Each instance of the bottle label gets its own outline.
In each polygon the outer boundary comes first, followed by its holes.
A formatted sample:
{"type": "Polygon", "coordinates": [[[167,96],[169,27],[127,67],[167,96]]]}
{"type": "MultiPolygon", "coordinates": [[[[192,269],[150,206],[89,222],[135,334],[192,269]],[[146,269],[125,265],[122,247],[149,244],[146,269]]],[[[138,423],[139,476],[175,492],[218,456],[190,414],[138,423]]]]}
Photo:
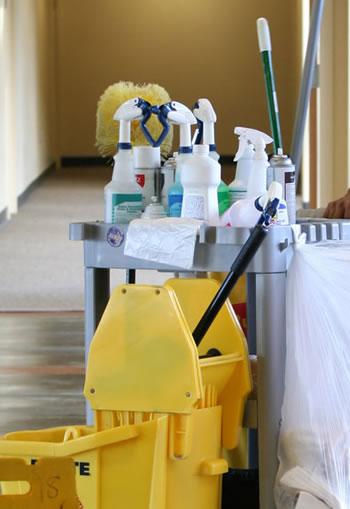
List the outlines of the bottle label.
{"type": "Polygon", "coordinates": [[[226,192],[218,192],[218,201],[219,215],[222,215],[230,206],[231,205],[230,200],[229,193],[225,191],[226,192]]]}
{"type": "Polygon", "coordinates": [[[203,195],[197,194],[188,194],[185,198],[184,204],[183,217],[201,220],[205,220],[205,200],[203,195]]]}
{"type": "Polygon", "coordinates": [[[115,192],[112,196],[112,223],[128,223],[132,220],[140,217],[142,208],[142,194],[115,194],[115,192]]]}
{"type": "Polygon", "coordinates": [[[285,174],[285,200],[287,204],[288,216],[291,224],[295,223],[296,219],[295,220],[296,214],[296,199],[295,194],[296,196],[295,181],[295,172],[289,172],[285,174]]]}
{"type": "Polygon", "coordinates": [[[135,178],[137,183],[138,184],[142,187],[144,187],[145,183],[145,174],[135,174],[135,178]]]}
{"type": "Polygon", "coordinates": [[[236,201],[241,200],[246,198],[247,192],[246,190],[231,190],[230,188],[229,195],[230,203],[231,205],[236,202],[236,201]]]}
{"type": "Polygon", "coordinates": [[[272,222],[276,224],[277,225],[285,226],[289,224],[288,213],[286,204],[284,200],[283,199],[280,203],[276,214],[272,220],[272,222]]]}
{"type": "Polygon", "coordinates": [[[182,206],[183,196],[182,194],[178,195],[174,195],[170,194],[168,196],[169,209],[168,216],[171,217],[181,217],[181,212],[182,206]]]}

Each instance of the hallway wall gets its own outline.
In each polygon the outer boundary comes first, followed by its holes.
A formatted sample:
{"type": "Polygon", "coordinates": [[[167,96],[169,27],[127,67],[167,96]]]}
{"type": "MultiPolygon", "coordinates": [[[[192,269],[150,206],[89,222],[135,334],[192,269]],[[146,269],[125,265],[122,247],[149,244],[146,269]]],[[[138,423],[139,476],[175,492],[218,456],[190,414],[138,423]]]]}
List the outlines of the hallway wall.
{"type": "Polygon", "coordinates": [[[173,98],[191,107],[198,97],[208,97],[216,108],[218,119],[216,132],[218,151],[222,154],[234,154],[238,142],[233,136],[233,126],[238,125],[250,126],[270,132],[261,59],[257,43],[256,22],[257,17],[266,17],[269,21],[271,33],[276,84],[279,100],[282,132],[286,149],[289,150],[299,87],[300,49],[300,2],[293,0],[216,0],[179,0],[175,3],[157,0],[126,2],[111,0],[94,0],[59,0],[57,8],[59,132],[59,151],[61,156],[92,156],[97,154],[95,147],[95,117],[98,98],[108,86],[118,81],[155,82],[165,87],[173,98]]]}
{"type": "Polygon", "coordinates": [[[15,0],[6,3],[2,0],[0,7],[3,28],[2,35],[2,42],[4,50],[2,62],[6,78],[3,82],[0,97],[4,102],[1,110],[4,114],[3,125],[5,142],[1,152],[1,171],[0,213],[7,208],[10,213],[16,211],[18,198],[28,187],[37,178],[55,161],[54,130],[55,86],[54,71],[55,67],[54,46],[55,23],[54,18],[54,0],[15,0]]]}

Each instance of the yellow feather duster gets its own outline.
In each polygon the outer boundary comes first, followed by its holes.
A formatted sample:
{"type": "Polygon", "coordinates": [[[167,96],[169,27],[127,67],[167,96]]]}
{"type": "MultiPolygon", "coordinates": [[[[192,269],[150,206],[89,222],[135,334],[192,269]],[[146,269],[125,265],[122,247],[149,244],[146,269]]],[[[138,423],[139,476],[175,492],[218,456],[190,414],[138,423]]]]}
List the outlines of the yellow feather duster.
{"type": "MultiPolygon", "coordinates": [[[[153,105],[161,105],[170,101],[170,97],[167,91],[162,87],[156,84],[135,85],[134,83],[121,81],[108,87],[99,99],[97,109],[96,146],[102,156],[114,156],[117,150],[117,145],[119,137],[119,122],[113,119],[114,114],[121,104],[134,97],[139,97],[147,101],[153,105]]],[[[138,121],[133,121],[131,124],[131,142],[133,146],[144,145],[149,145],[143,134],[138,121]]],[[[157,140],[162,130],[162,126],[156,116],[152,115],[146,125],[153,138],[157,140]]],[[[163,158],[167,158],[172,149],[173,135],[172,125],[168,134],[161,146],[161,153],[163,158]]]]}

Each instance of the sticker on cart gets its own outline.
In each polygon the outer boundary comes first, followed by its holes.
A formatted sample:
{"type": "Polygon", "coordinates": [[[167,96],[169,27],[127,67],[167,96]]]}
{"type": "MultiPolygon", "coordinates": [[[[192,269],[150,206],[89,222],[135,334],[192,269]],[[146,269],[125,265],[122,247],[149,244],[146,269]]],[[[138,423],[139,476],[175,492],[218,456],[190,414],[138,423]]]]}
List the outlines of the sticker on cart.
{"type": "Polygon", "coordinates": [[[117,226],[114,226],[110,227],[107,233],[107,240],[109,244],[113,247],[120,247],[124,241],[125,235],[124,231],[119,227],[117,226]]]}

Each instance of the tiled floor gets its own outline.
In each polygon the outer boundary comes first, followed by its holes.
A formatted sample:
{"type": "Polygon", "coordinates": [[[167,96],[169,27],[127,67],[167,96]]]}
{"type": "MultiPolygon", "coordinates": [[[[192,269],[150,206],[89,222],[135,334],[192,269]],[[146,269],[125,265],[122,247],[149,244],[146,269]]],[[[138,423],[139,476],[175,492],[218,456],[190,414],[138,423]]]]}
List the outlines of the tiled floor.
{"type": "Polygon", "coordinates": [[[35,429],[74,424],[81,424],[85,422],[85,399],[83,395],[84,375],[84,320],[83,313],[0,313],[0,434],[18,430],[35,429]]]}

